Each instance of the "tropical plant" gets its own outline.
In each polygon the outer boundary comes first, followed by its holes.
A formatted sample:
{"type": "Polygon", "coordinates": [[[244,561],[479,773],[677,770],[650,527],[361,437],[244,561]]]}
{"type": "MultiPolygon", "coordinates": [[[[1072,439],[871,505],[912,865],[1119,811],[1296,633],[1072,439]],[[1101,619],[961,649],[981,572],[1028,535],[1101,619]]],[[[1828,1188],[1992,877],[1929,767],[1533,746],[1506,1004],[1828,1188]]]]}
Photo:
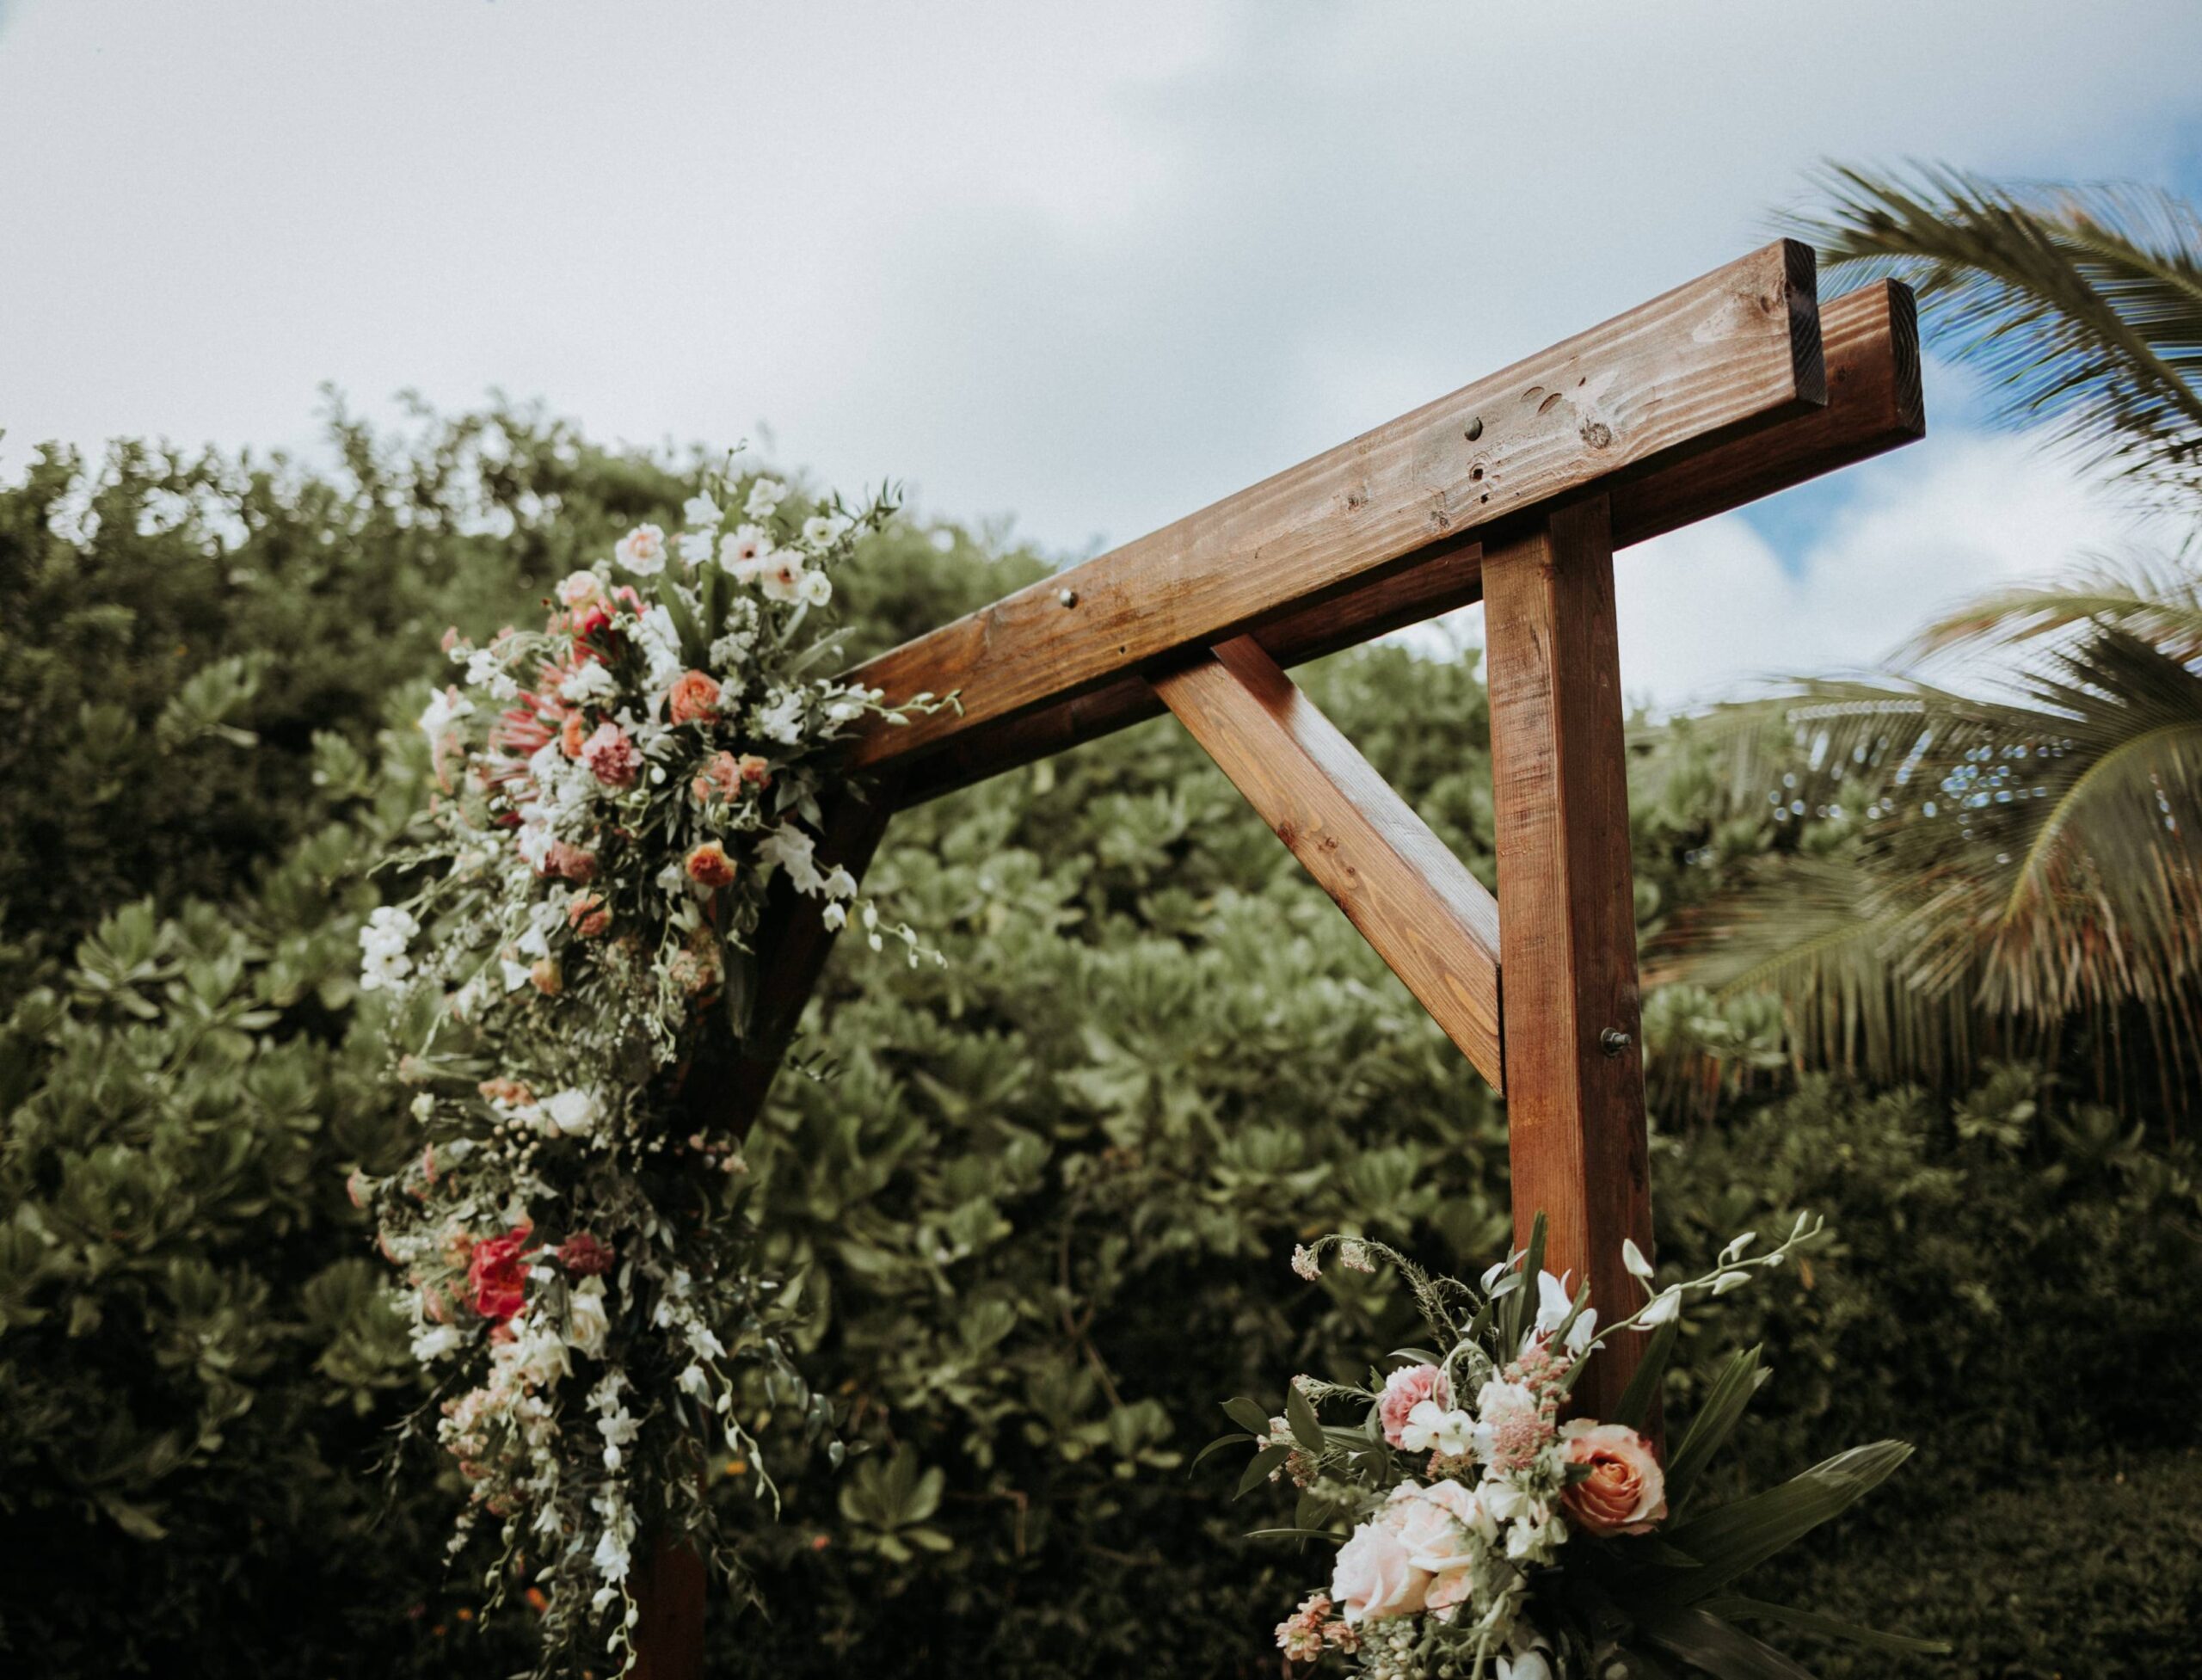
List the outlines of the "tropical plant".
{"type": "MultiPolygon", "coordinates": [[[[1985,1052],[2083,1044],[2105,1078],[2149,1069],[2153,1092],[2175,1109],[2193,1103],[2202,1036],[2202,585],[2184,564],[2097,563],[2060,582],[1999,591],[1925,628],[1886,670],[1855,680],[1796,681],[1764,698],[1719,709],[1686,733],[1717,757],[1732,795],[1793,833],[1732,885],[1676,917],[1651,950],[1647,978],[1696,982],[1720,997],[1772,989],[1787,1004],[1793,1048],[1805,1058],[1892,1077],[1959,1077],[1985,1052]]],[[[1898,274],[1919,286],[1941,342],[1983,368],[2002,392],[2005,418],[2050,417],[2063,440],[2183,502],[2202,486],[2202,221],[2174,200],[2125,188],[2003,188],[1944,172],[1910,184],[1842,171],[1830,218],[1800,225],[1848,274],[1898,274]]]]}

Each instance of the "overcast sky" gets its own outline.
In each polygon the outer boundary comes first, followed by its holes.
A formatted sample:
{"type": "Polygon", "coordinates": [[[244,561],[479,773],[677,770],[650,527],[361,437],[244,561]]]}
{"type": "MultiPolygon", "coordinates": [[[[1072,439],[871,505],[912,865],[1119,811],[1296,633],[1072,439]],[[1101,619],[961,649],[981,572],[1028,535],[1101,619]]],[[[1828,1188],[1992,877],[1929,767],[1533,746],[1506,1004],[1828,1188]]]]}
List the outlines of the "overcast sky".
{"type": "MultiPolygon", "coordinates": [[[[2202,184],[2202,6],[2187,0],[1854,0],[1850,5],[1459,0],[1451,4],[755,3],[705,0],[0,0],[0,472],[14,477],[35,441],[141,434],[188,443],[311,447],[323,380],[373,413],[409,386],[447,409],[477,404],[492,387],[544,402],[608,439],[728,442],[771,431],[778,458],[832,483],[903,477],[926,510],[966,518],[1012,514],[1024,535],[1067,555],[1126,539],[1756,246],[1817,160],[1934,157],[1992,172],[2202,184]]],[[[1632,693],[1670,705],[1756,672],[1869,660],[1953,594],[2122,539],[2124,515],[2060,467],[1973,424],[1962,382],[1930,369],[1930,440],[1840,481],[1631,551],[1621,559],[1625,676],[1632,693]]]]}

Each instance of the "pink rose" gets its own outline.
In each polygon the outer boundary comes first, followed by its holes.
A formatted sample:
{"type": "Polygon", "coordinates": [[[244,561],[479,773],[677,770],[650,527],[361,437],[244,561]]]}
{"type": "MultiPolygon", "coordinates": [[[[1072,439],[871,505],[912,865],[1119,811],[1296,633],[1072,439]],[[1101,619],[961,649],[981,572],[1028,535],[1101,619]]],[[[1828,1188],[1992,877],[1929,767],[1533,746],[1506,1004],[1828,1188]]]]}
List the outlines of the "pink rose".
{"type": "Polygon", "coordinates": [[[639,772],[640,755],[629,735],[615,723],[605,722],[583,743],[581,756],[587,769],[603,784],[618,789],[632,786],[639,772]]]}
{"type": "Polygon", "coordinates": [[[1341,1606],[1347,1624],[1421,1611],[1430,1575],[1413,1566],[1410,1552],[1399,1535],[1380,1523],[1362,1523],[1341,1548],[1336,1559],[1331,1595],[1341,1606]]]}
{"type": "Polygon", "coordinates": [[[1589,1478],[1567,1486],[1561,1500],[1568,1514],[1588,1532],[1602,1535],[1645,1533],[1667,1515],[1663,1473],[1645,1438],[1626,1426],[1579,1420],[1565,1425],[1561,1431],[1569,1463],[1590,1467],[1589,1478]]]}
{"type": "Polygon", "coordinates": [[[1439,1367],[1425,1363],[1396,1369],[1387,1376],[1380,1401],[1380,1415],[1385,1439],[1395,1448],[1404,1448],[1403,1433],[1413,1406],[1425,1400],[1433,1400],[1442,1408],[1449,1410],[1453,1405],[1449,1382],[1439,1367]]]}

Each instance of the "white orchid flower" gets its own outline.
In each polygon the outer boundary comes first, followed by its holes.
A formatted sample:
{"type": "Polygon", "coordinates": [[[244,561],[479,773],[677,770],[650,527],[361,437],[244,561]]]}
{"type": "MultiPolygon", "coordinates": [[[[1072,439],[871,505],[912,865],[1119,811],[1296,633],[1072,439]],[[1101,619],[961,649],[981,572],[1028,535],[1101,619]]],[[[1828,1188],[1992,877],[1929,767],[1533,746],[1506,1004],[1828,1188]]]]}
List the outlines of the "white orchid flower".
{"type": "Polygon", "coordinates": [[[1418,1403],[1409,1413],[1401,1432],[1401,1446],[1409,1452],[1436,1451],[1449,1456],[1466,1455],[1473,1445],[1475,1420],[1467,1411],[1444,1408],[1434,1401],[1426,1400],[1418,1403]]]}
{"type": "Polygon", "coordinates": [[[1681,1305],[1681,1293],[1678,1289],[1670,1287],[1654,1298],[1636,1320],[1635,1327],[1640,1330],[1650,1330],[1673,1321],[1678,1317],[1681,1305]]]}
{"type": "Polygon", "coordinates": [[[1652,1265],[1632,1239],[1624,1238],[1621,1246],[1624,1266],[1633,1276],[1649,1285],[1654,1278],[1654,1271],[1652,1265]]]}

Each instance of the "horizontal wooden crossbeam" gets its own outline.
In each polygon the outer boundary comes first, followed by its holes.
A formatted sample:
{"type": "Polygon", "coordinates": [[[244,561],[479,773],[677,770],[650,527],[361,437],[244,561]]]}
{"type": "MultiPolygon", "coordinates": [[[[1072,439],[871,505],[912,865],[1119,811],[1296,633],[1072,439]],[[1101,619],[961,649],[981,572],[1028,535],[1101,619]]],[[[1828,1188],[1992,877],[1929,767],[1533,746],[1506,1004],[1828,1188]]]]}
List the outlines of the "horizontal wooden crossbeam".
{"type": "MultiPolygon", "coordinates": [[[[1616,484],[1611,492],[1614,545],[1629,546],[1916,440],[1925,434],[1916,307],[1909,287],[1886,280],[1847,294],[1820,309],[1828,402],[1766,429],[1695,453],[1681,453],[1616,484]]],[[[1485,545],[1506,540],[1508,526],[1492,532],[1430,545],[1399,565],[1364,575],[1345,589],[1287,606],[1255,624],[1250,631],[1274,660],[1288,668],[1479,600],[1485,545]]],[[[1129,668],[1089,691],[1072,693],[1012,716],[972,724],[909,766],[905,803],[917,803],[1142,721],[1164,709],[1149,685],[1129,668]]],[[[1075,588],[1073,570],[1046,587],[1075,588]]]]}
{"type": "Polygon", "coordinates": [[[1088,692],[1181,648],[1211,645],[1278,613],[1344,591],[1415,556],[1553,504],[1596,483],[1602,488],[1824,403],[1826,390],[1811,252],[1795,242],[1779,242],[1136,541],[1029,588],[872,660],[851,674],[896,700],[921,691],[958,692],[963,710],[864,729],[849,753],[856,770],[915,760],[987,724],[1088,692]]]}
{"type": "Polygon", "coordinates": [[[1411,807],[1252,639],[1241,636],[1153,677],[1153,689],[1484,1076],[1502,1091],[1498,907],[1490,894],[1411,807]]]}

